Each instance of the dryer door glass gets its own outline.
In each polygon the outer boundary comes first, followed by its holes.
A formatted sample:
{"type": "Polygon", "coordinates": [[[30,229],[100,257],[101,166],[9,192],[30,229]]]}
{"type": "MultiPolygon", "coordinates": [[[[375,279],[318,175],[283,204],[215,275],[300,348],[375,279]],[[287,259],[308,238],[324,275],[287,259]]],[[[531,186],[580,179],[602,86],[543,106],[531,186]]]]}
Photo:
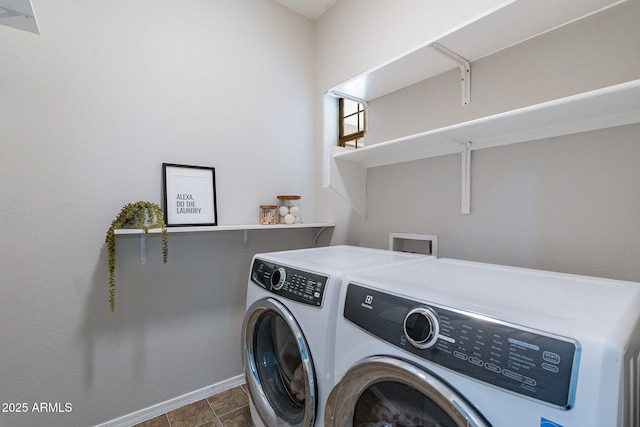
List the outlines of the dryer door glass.
{"type": "Polygon", "coordinates": [[[385,381],[371,386],[362,393],[356,404],[354,415],[353,425],[357,427],[381,426],[424,427],[457,427],[458,425],[449,415],[432,400],[414,388],[404,383],[389,381],[385,381]]]}
{"type": "Polygon", "coordinates": [[[340,427],[365,427],[376,426],[415,427],[490,427],[489,423],[459,394],[448,385],[424,369],[402,360],[383,356],[374,356],[360,361],[349,370],[331,392],[325,410],[325,426],[340,427]]]}

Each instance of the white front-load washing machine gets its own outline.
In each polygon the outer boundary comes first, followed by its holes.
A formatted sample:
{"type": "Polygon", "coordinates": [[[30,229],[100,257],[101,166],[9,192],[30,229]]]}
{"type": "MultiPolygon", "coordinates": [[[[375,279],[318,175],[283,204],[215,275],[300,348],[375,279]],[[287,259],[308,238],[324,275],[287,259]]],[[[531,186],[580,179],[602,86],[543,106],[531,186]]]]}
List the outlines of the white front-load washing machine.
{"type": "Polygon", "coordinates": [[[242,330],[243,360],[246,382],[249,390],[251,412],[254,425],[271,427],[282,426],[316,427],[324,425],[323,417],[326,400],[333,384],[334,337],[338,295],[344,274],[361,270],[432,258],[428,256],[349,246],[324,247],[259,254],[253,257],[247,291],[247,307],[242,330]]]}
{"type": "Polygon", "coordinates": [[[638,427],[640,423],[640,283],[627,282],[444,259],[427,263],[409,264],[368,274],[357,274],[346,277],[341,291],[335,341],[335,385],[326,404],[325,420],[328,426],[531,427],[638,427]]]}

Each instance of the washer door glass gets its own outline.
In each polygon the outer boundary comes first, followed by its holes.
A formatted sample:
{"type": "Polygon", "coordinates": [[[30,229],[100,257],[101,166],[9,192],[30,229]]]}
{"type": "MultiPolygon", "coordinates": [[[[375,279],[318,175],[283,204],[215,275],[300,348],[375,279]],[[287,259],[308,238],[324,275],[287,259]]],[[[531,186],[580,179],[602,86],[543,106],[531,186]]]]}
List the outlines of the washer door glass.
{"type": "Polygon", "coordinates": [[[258,363],[258,375],[269,400],[280,417],[291,423],[296,423],[302,418],[304,410],[305,392],[305,385],[303,377],[302,358],[297,348],[295,337],[283,318],[275,314],[264,315],[260,321],[255,336],[255,356],[258,363]]]}
{"type": "Polygon", "coordinates": [[[349,370],[331,392],[325,410],[325,426],[344,427],[490,427],[489,423],[460,395],[448,385],[427,371],[403,360],[382,356],[374,356],[360,361],[349,370]]]}
{"type": "Polygon", "coordinates": [[[260,415],[268,425],[279,425],[283,421],[292,426],[312,426],[315,415],[315,377],[308,347],[297,323],[286,308],[272,298],[254,304],[245,317],[245,373],[251,396],[260,415]]]}

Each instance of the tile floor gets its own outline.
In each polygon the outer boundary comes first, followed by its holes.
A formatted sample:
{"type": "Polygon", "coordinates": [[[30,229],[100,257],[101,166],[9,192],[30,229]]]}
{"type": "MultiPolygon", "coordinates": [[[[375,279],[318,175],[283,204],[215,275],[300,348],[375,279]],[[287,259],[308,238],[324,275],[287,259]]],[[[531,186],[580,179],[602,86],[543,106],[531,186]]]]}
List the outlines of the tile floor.
{"type": "Polygon", "coordinates": [[[249,407],[248,394],[244,386],[240,386],[214,395],[207,398],[177,409],[134,426],[132,427],[248,427],[252,425],[249,407]]]}

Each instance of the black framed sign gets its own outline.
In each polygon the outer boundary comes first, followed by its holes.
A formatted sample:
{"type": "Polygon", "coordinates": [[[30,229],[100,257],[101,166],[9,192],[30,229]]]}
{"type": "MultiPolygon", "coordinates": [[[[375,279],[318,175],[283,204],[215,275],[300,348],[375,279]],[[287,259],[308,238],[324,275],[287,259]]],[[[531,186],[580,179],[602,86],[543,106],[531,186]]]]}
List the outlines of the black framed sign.
{"type": "Polygon", "coordinates": [[[166,226],[178,226],[217,225],[217,213],[215,179],[215,168],[209,167],[194,166],[163,163],[164,210],[166,226]]]}

